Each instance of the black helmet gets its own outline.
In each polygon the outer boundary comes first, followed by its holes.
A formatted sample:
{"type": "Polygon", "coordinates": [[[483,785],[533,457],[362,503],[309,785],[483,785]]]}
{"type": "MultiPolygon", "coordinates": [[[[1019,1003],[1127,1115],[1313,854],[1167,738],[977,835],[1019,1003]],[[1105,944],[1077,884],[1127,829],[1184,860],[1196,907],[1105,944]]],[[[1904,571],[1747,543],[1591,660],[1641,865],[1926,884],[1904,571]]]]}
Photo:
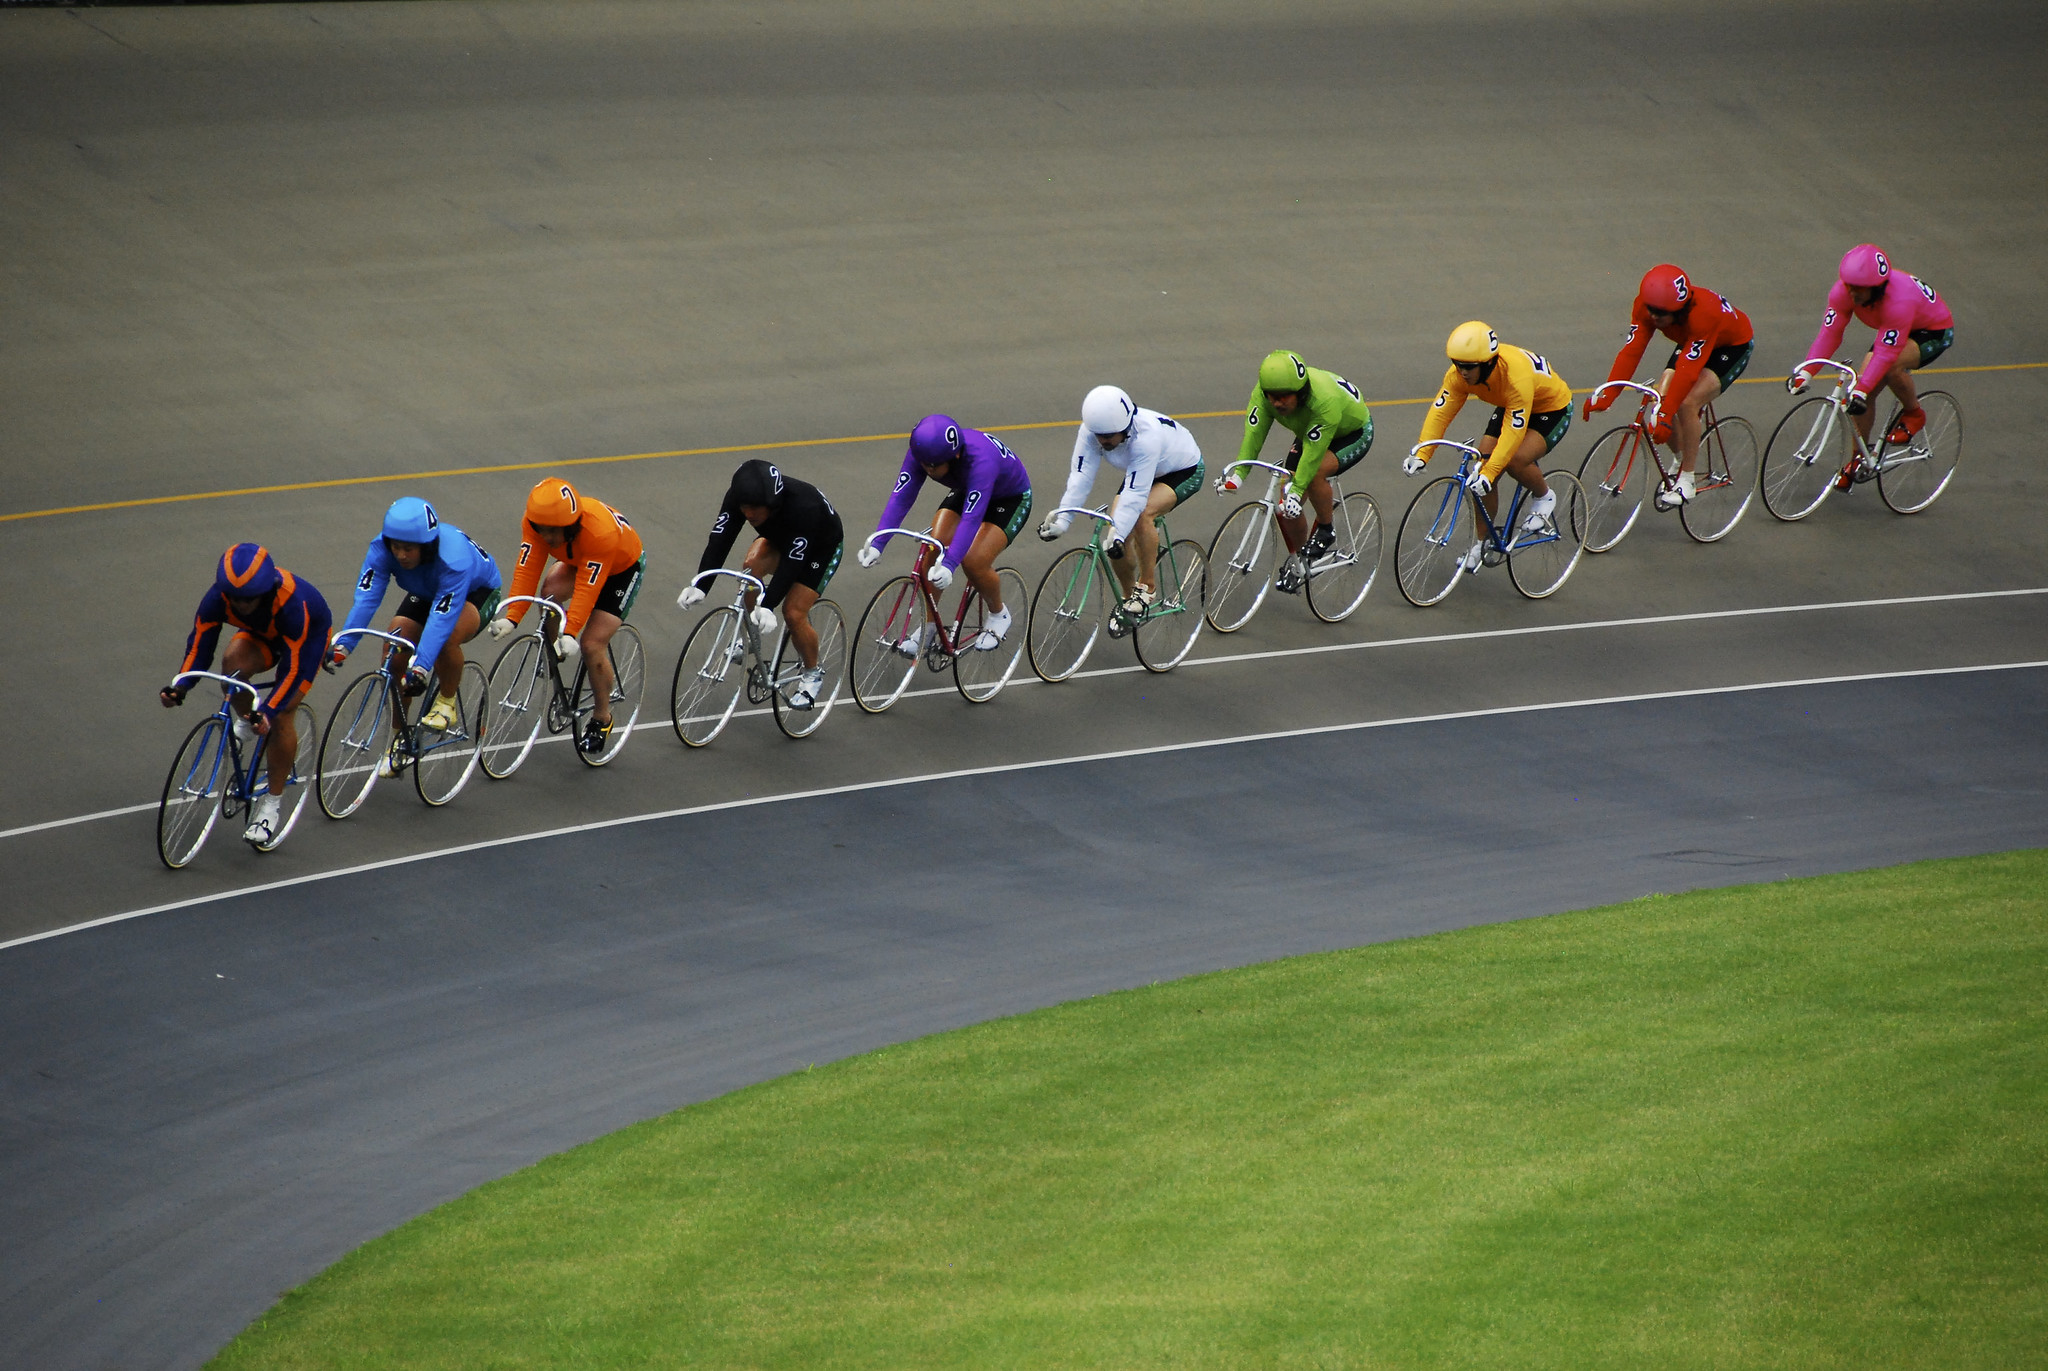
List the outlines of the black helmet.
{"type": "Polygon", "coordinates": [[[745,462],[735,471],[731,484],[731,493],[736,503],[743,506],[780,507],[784,492],[784,479],[778,468],[766,460],[753,459],[745,462]]]}

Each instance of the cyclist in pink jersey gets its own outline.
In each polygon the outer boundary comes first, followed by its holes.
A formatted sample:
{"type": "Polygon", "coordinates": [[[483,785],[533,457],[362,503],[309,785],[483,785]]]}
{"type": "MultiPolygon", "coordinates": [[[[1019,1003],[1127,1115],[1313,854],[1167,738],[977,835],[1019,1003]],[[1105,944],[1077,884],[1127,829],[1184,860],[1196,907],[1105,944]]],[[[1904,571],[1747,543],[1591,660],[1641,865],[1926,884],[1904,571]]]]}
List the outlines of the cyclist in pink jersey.
{"type": "MultiPolygon", "coordinates": [[[[1880,383],[1892,389],[1903,409],[1885,441],[1903,445],[1923,428],[1926,416],[1919,404],[1911,370],[1926,366],[1948,349],[1953,341],[1953,315],[1931,286],[1904,272],[1894,272],[1886,255],[1874,245],[1864,244],[1851,249],[1842,259],[1820,330],[1808,352],[1809,360],[1830,358],[1843,339],[1850,314],[1876,331],[1875,341],[1864,361],[1851,396],[1850,412],[1866,442],[1870,434],[1869,398],[1880,383]]],[[[1804,363],[1787,378],[1787,391],[1795,395],[1806,388],[1813,370],[1804,363]]]]}

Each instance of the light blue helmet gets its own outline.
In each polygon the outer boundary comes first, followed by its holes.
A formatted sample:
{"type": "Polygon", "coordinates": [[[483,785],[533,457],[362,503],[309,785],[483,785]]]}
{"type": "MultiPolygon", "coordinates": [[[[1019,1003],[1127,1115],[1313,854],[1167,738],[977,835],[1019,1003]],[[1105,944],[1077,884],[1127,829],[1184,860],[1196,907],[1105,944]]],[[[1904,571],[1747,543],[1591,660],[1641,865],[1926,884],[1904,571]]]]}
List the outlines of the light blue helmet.
{"type": "Polygon", "coordinates": [[[439,528],[439,520],[432,506],[419,497],[403,497],[392,504],[385,515],[381,535],[388,540],[421,544],[436,542],[439,528]]]}

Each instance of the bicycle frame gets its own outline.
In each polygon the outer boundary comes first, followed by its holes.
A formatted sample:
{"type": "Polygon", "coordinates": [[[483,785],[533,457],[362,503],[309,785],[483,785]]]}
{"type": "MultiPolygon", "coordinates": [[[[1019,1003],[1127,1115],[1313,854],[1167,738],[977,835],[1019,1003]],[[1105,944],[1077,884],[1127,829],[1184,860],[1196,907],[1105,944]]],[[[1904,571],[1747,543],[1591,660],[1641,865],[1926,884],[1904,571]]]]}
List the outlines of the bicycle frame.
{"type": "Polygon", "coordinates": [[[1853,366],[1828,358],[1808,358],[1801,367],[1827,367],[1836,373],[1834,389],[1823,397],[1829,403],[1817,427],[1809,430],[1808,439],[1818,433],[1823,451],[1837,423],[1848,423],[1853,444],[1854,458],[1870,463],[1875,469],[1882,470],[1885,464],[1882,451],[1885,444],[1880,440],[1878,452],[1874,452],[1862,434],[1856,432],[1848,412],[1849,398],[1859,374],[1853,366]]]}
{"type": "Polygon", "coordinates": [[[549,632],[549,623],[560,624],[566,623],[566,613],[562,605],[543,596],[510,596],[500,601],[500,610],[513,604],[524,603],[535,605],[540,611],[535,626],[529,633],[540,640],[544,649],[542,660],[546,662],[552,679],[551,712],[559,712],[564,718],[573,713],[573,702],[569,697],[568,683],[563,680],[561,670],[564,659],[555,646],[555,634],[549,632]]]}
{"type": "MultiPolygon", "coordinates": [[[[1227,463],[1224,469],[1225,480],[1233,470],[1257,468],[1270,472],[1265,495],[1253,497],[1253,502],[1264,505],[1277,522],[1279,502],[1277,498],[1282,478],[1291,478],[1295,473],[1285,466],[1256,459],[1246,459],[1227,463]]],[[[1334,502],[1341,503],[1344,497],[1340,476],[1334,475],[1327,478],[1331,488],[1334,502]]],[[[1218,494],[1225,496],[1236,493],[1218,487],[1218,494]]]]}
{"type": "MultiPolygon", "coordinates": [[[[232,707],[233,693],[225,694],[214,716],[223,721],[222,741],[207,775],[207,790],[220,775],[220,764],[223,757],[228,758],[233,783],[222,791],[223,815],[232,818],[236,809],[229,801],[247,801],[258,793],[256,787],[262,783],[261,769],[269,738],[267,733],[259,733],[247,761],[240,756],[241,748],[234,726],[238,719],[232,707]]],[[[180,673],[171,684],[178,688],[188,681],[208,679],[247,693],[252,711],[260,704],[261,695],[251,683],[240,678],[210,671],[197,670],[180,673]]]]}
{"type": "MultiPolygon", "coordinates": [[[[785,620],[774,644],[764,644],[761,632],[752,621],[747,600],[765,597],[766,583],[747,571],[715,568],[695,575],[689,584],[702,588],[721,576],[731,577],[740,582],[732,606],[738,618],[738,638],[751,662],[746,665],[749,703],[762,704],[795,682],[795,675],[779,681],[773,678],[775,654],[788,630],[785,620]]],[[[720,644],[716,658],[721,664],[716,679],[722,681],[733,663],[725,644],[720,644]]],[[[794,667],[799,675],[805,669],[799,656],[794,667]]]]}
{"type": "Polygon", "coordinates": [[[401,656],[412,657],[417,645],[400,635],[365,627],[360,629],[344,630],[334,636],[334,643],[339,644],[344,638],[371,637],[385,641],[384,655],[373,672],[382,679],[386,695],[391,707],[394,732],[404,757],[415,762],[419,755],[417,734],[414,722],[408,718],[409,706],[393,664],[401,656]]]}
{"type": "MultiPolygon", "coordinates": [[[[1103,531],[1115,522],[1106,507],[1063,506],[1055,509],[1053,515],[1082,515],[1095,521],[1090,540],[1091,560],[1083,563],[1089,574],[1099,569],[1108,584],[1120,587],[1121,583],[1116,579],[1111,560],[1102,544],[1103,531]]],[[[1164,514],[1150,517],[1160,536],[1160,547],[1175,585],[1179,584],[1179,567],[1173,552],[1173,541],[1164,514]]],[[[1166,604],[1163,589],[1155,584],[1153,592],[1163,598],[1148,608],[1140,623],[1177,613],[1188,612],[1187,606],[1180,603],[1166,604]]],[[[1135,557],[1135,549],[1126,544],[1126,554],[1135,557]]],[[[1121,617],[1121,600],[1115,613],[1121,617]]],[[[1130,623],[1129,627],[1134,629],[1138,623],[1130,623]]]]}
{"type": "Polygon", "coordinates": [[[901,528],[878,530],[866,540],[866,546],[877,547],[876,539],[898,535],[911,538],[922,544],[913,562],[912,574],[919,591],[928,625],[935,629],[937,649],[945,657],[958,656],[961,647],[962,631],[974,588],[970,582],[962,587],[959,604],[950,628],[944,620],[939,591],[929,583],[928,572],[933,560],[944,555],[946,545],[930,533],[901,528]]]}
{"type": "MultiPolygon", "coordinates": [[[[1482,541],[1486,543],[1492,558],[1504,560],[1515,550],[1558,539],[1559,533],[1529,533],[1518,528],[1520,511],[1529,491],[1517,482],[1512,500],[1501,523],[1517,533],[1512,541],[1502,538],[1501,527],[1486,510],[1484,503],[1467,485],[1475,462],[1484,462],[1476,447],[1446,439],[1435,439],[1411,447],[1410,455],[1420,455],[1425,448],[1447,447],[1462,453],[1455,476],[1459,486],[1454,495],[1468,497],[1476,518],[1484,530],[1482,541]]],[[[1441,545],[1446,544],[1455,536],[1459,508],[1468,501],[1461,498],[1447,498],[1430,525],[1428,541],[1441,545]]]]}

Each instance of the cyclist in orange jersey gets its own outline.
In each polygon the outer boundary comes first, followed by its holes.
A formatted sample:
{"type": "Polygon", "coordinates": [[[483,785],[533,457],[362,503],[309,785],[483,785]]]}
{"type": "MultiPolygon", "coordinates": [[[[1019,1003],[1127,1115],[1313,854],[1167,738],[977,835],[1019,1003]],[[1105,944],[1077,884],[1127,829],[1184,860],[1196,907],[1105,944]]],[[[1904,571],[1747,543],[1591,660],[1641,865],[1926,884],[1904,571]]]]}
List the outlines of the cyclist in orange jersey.
{"type": "MultiPolygon", "coordinates": [[[[645,558],[642,541],[625,517],[600,501],[579,495],[567,481],[544,477],[529,493],[509,598],[539,594],[564,605],[566,621],[555,645],[565,662],[582,652],[592,685],[594,709],[575,745],[586,754],[603,753],[613,725],[611,695],[615,676],[606,647],[628,615],[644,577],[645,558]],[[552,556],[557,562],[543,577],[543,566],[552,556]]],[[[504,638],[523,617],[527,604],[517,602],[487,626],[492,638],[504,638]]]]}

